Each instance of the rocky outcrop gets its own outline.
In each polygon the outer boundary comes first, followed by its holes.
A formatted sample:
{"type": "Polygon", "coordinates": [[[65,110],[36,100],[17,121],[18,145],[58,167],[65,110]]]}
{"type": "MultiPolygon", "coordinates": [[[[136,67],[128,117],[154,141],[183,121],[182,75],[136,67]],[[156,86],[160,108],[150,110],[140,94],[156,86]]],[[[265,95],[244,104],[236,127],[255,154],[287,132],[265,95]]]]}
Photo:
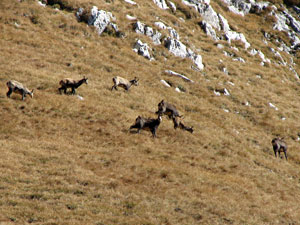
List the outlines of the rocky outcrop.
{"type": "Polygon", "coordinates": [[[155,59],[151,56],[150,52],[150,49],[148,45],[146,44],[148,43],[143,43],[142,41],[138,40],[135,44],[133,48],[133,50],[147,59],[151,61],[155,59]]]}
{"type": "Polygon", "coordinates": [[[96,27],[96,29],[99,35],[100,35],[105,31],[110,32],[108,33],[113,33],[117,36],[121,36],[122,33],[119,31],[118,27],[115,23],[111,22],[116,20],[116,19],[112,14],[112,13],[104,11],[105,10],[100,10],[95,6],[94,5],[90,13],[86,12],[83,8],[79,8],[75,15],[76,15],[78,21],[86,22],[88,25],[96,27]]]}
{"type": "Polygon", "coordinates": [[[162,35],[161,34],[161,33],[155,30],[153,30],[153,28],[144,24],[139,21],[137,21],[133,26],[136,33],[142,34],[147,36],[151,38],[156,45],[161,44],[161,42],[160,40],[162,35]]]}
{"type": "Polygon", "coordinates": [[[112,23],[111,20],[116,20],[115,17],[113,17],[112,13],[104,11],[105,10],[97,10],[99,9],[95,6],[94,6],[91,11],[91,14],[89,19],[88,24],[93,26],[97,28],[96,29],[99,35],[101,35],[104,30],[110,25],[111,25],[113,29],[117,32],[118,32],[118,28],[116,24],[112,23]]]}
{"type": "Polygon", "coordinates": [[[227,20],[221,15],[215,12],[215,10],[209,5],[209,1],[207,1],[183,0],[184,3],[189,6],[197,10],[200,14],[203,20],[199,23],[199,24],[207,35],[213,37],[211,38],[215,40],[226,39],[230,44],[232,40],[233,41],[240,41],[244,43],[245,49],[249,48],[250,47],[250,43],[246,40],[245,36],[241,33],[231,30],[227,20]],[[217,36],[217,34],[216,30],[218,31],[222,31],[223,35],[219,36],[217,36]]]}
{"type": "Polygon", "coordinates": [[[244,16],[249,13],[252,12],[258,13],[265,9],[265,8],[269,6],[270,3],[268,2],[257,2],[254,0],[250,0],[246,1],[242,0],[224,0],[222,1],[228,5],[228,9],[232,12],[239,15],[244,16]]]}
{"type": "Polygon", "coordinates": [[[171,38],[173,38],[179,40],[180,38],[180,37],[176,30],[173,28],[169,26],[166,26],[164,23],[160,22],[155,22],[154,25],[163,30],[168,30],[171,38]]]}
{"type": "Polygon", "coordinates": [[[289,14],[287,10],[281,11],[283,12],[278,12],[274,10],[271,13],[271,15],[274,15],[278,21],[274,24],[273,29],[286,32],[288,35],[291,41],[292,45],[290,48],[292,49],[296,48],[294,47],[300,44],[299,34],[300,36],[300,22],[296,20],[293,16],[289,14]]]}
{"type": "Polygon", "coordinates": [[[172,53],[176,56],[184,58],[189,58],[194,62],[198,69],[203,70],[204,68],[204,66],[202,62],[202,58],[201,55],[199,55],[195,54],[192,50],[187,48],[183,43],[178,40],[174,39],[169,37],[170,38],[166,38],[164,43],[166,48],[172,53]]]}

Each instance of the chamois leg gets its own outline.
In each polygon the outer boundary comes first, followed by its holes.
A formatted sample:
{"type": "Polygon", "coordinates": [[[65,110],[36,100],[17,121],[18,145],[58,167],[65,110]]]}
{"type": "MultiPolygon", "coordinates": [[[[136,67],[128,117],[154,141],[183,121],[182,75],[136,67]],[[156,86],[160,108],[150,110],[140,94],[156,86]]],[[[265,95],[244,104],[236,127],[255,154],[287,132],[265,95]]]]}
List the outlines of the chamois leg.
{"type": "Polygon", "coordinates": [[[151,131],[154,139],[156,136],[156,129],[158,128],[154,127],[156,128],[152,128],[151,131]]]}
{"type": "Polygon", "coordinates": [[[173,116],[172,121],[173,119],[174,129],[177,129],[179,125],[178,126],[178,121],[177,123],[175,116],[174,118],[173,116]]]}
{"type": "Polygon", "coordinates": [[[113,85],[111,89],[112,92],[114,88],[116,90],[117,90],[117,86],[115,85],[113,85]]]}
{"type": "Polygon", "coordinates": [[[285,150],[284,153],[286,159],[287,161],[287,152],[285,150]]]}
{"type": "Polygon", "coordinates": [[[23,92],[22,95],[22,99],[24,102],[26,95],[27,94],[23,92]]]}
{"type": "Polygon", "coordinates": [[[60,94],[62,94],[62,91],[63,87],[59,87],[61,88],[58,88],[60,94]]]}
{"type": "Polygon", "coordinates": [[[76,92],[74,87],[72,87],[72,93],[74,96],[76,92]]]}
{"type": "Polygon", "coordinates": [[[10,98],[10,94],[11,95],[13,91],[12,92],[12,88],[9,88],[9,89],[6,95],[7,95],[8,98],[10,98]]]}

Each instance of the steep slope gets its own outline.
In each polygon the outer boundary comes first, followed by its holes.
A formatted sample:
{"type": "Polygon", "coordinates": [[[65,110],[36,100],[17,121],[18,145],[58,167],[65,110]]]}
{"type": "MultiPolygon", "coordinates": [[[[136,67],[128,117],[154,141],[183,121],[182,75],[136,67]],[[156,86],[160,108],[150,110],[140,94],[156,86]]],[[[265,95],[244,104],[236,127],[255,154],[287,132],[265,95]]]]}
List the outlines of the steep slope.
{"type": "Polygon", "coordinates": [[[299,123],[299,51],[297,47],[297,32],[283,23],[283,15],[288,10],[290,16],[300,20],[295,8],[286,8],[274,1],[260,10],[247,12],[243,17],[239,6],[232,7],[224,1],[205,1],[209,6],[196,1],[167,1],[168,9],[161,9],[154,1],[64,0],[47,1],[48,5],[32,0],[9,1],[2,0],[0,14],[0,82],[0,147],[1,151],[0,200],[0,222],[18,224],[34,223],[39,224],[298,224],[300,220],[299,198],[300,189],[298,142],[299,123]],[[174,104],[184,116],[184,124],[194,127],[194,134],[173,128],[173,122],[164,117],[154,140],[146,130],[138,134],[127,131],[137,116],[156,117],[157,104],[163,99],[174,104]],[[118,28],[119,32],[110,27],[99,35],[99,29],[87,24],[93,6],[112,14],[112,21],[118,28]],[[60,95],[58,91],[59,81],[65,77],[79,79],[83,76],[89,77],[89,84],[80,86],[76,91],[80,96],[60,95]],[[35,88],[34,97],[22,101],[19,95],[13,94],[10,99],[6,97],[6,82],[11,79],[20,81],[30,89],[35,88]],[[136,76],[140,78],[140,85],[132,87],[129,92],[123,90],[111,91],[112,77],[117,75],[131,79],[136,76]],[[288,144],[288,161],[274,157],[271,141],[274,136],[283,136],[288,144]],[[142,34],[135,29],[137,21],[160,33],[159,44],[153,43],[153,35],[142,34]],[[138,39],[147,45],[153,61],[136,53],[133,49],[138,39]],[[169,50],[168,39],[189,50],[183,53],[177,49],[169,50]],[[213,27],[210,19],[215,15],[224,22],[222,28],[213,27]],[[180,74],[195,82],[187,82],[179,77],[168,75],[166,69],[180,74]],[[244,39],[227,41],[225,37],[228,32],[244,39]],[[81,7],[86,12],[79,22],[76,14],[81,7]],[[158,21],[170,28],[164,29],[156,25],[158,21]],[[173,87],[166,87],[160,80],[166,80],[173,87]],[[177,7],[172,9],[172,3],[177,7]]]}

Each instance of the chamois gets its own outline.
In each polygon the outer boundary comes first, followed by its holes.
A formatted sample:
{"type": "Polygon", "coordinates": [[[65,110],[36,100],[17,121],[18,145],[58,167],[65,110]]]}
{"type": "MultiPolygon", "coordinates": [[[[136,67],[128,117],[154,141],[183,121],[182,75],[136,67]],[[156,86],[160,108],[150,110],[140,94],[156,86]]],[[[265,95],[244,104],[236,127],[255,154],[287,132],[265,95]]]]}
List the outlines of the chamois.
{"type": "Polygon", "coordinates": [[[158,112],[157,110],[156,114],[164,114],[169,115],[167,116],[171,119],[173,119],[177,117],[182,117],[182,115],[180,116],[178,111],[177,110],[175,106],[162,100],[158,105],[158,112]]]}
{"type": "Polygon", "coordinates": [[[58,89],[61,95],[61,91],[64,90],[65,95],[67,91],[67,88],[71,88],[72,90],[71,94],[72,92],[73,96],[76,92],[75,89],[76,89],[84,83],[88,84],[88,78],[84,77],[82,79],[78,80],[77,81],[70,78],[66,78],[61,80],[61,81],[58,83],[62,86],[58,89]]]}
{"type": "Polygon", "coordinates": [[[14,80],[11,80],[6,83],[6,84],[9,90],[8,90],[7,94],[6,94],[9,99],[12,92],[14,92],[19,94],[22,95],[22,100],[25,100],[26,95],[30,95],[32,99],[33,98],[33,94],[34,90],[33,88],[31,92],[28,88],[27,88],[21,83],[14,80]]]}
{"type": "Polygon", "coordinates": [[[114,84],[111,89],[111,92],[114,88],[116,91],[118,86],[123,87],[127,92],[132,85],[138,86],[138,80],[140,80],[136,77],[132,80],[128,81],[128,80],[119,76],[116,76],[112,79],[114,84]]]}
{"type": "Polygon", "coordinates": [[[162,120],[162,116],[163,115],[159,114],[157,119],[150,118],[146,118],[139,116],[136,119],[135,124],[134,124],[129,128],[130,130],[134,128],[138,129],[137,130],[137,133],[140,133],[140,130],[149,130],[152,134],[154,139],[156,137],[156,133],[157,129],[160,124],[162,120]]]}
{"type": "Polygon", "coordinates": [[[179,121],[178,123],[178,119],[175,117],[174,119],[173,117],[174,129],[177,129],[178,127],[183,130],[185,130],[191,133],[193,133],[194,129],[193,131],[193,126],[189,127],[184,125],[182,122],[183,121],[179,121]]]}
{"type": "Polygon", "coordinates": [[[284,154],[287,161],[287,148],[288,148],[286,143],[285,142],[282,138],[274,138],[272,141],[273,148],[275,156],[276,158],[277,156],[277,151],[280,158],[280,153],[283,152],[284,152],[284,154]]]}

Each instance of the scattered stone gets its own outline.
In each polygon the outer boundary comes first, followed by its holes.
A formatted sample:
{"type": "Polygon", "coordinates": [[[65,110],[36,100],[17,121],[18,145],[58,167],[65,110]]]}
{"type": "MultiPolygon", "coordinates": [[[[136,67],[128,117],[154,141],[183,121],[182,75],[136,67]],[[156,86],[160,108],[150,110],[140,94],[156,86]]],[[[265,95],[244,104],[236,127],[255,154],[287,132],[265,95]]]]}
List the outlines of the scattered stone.
{"type": "Polygon", "coordinates": [[[181,74],[175,72],[170,70],[165,70],[165,74],[166,72],[167,74],[179,77],[185,80],[186,81],[193,83],[194,83],[194,81],[181,74]]]}
{"type": "Polygon", "coordinates": [[[128,15],[126,15],[126,18],[129,20],[133,21],[137,19],[138,18],[128,15]]]}
{"type": "Polygon", "coordinates": [[[165,10],[169,8],[166,3],[165,0],[153,0],[154,3],[160,8],[165,10]]]}
{"type": "Polygon", "coordinates": [[[175,4],[173,2],[169,1],[168,2],[169,6],[173,12],[176,12],[177,9],[175,4]]]}
{"type": "Polygon", "coordinates": [[[270,103],[269,104],[270,107],[276,109],[274,110],[278,111],[278,109],[274,104],[270,103]]]}
{"type": "Polygon", "coordinates": [[[169,83],[164,80],[161,80],[161,83],[167,87],[172,87],[168,84],[169,83]]]}
{"type": "Polygon", "coordinates": [[[230,95],[229,91],[225,88],[220,88],[222,89],[215,89],[214,91],[215,95],[220,96],[222,94],[228,96],[230,95]]]}
{"type": "Polygon", "coordinates": [[[133,5],[137,5],[137,3],[131,0],[124,0],[125,2],[133,5]]]}

